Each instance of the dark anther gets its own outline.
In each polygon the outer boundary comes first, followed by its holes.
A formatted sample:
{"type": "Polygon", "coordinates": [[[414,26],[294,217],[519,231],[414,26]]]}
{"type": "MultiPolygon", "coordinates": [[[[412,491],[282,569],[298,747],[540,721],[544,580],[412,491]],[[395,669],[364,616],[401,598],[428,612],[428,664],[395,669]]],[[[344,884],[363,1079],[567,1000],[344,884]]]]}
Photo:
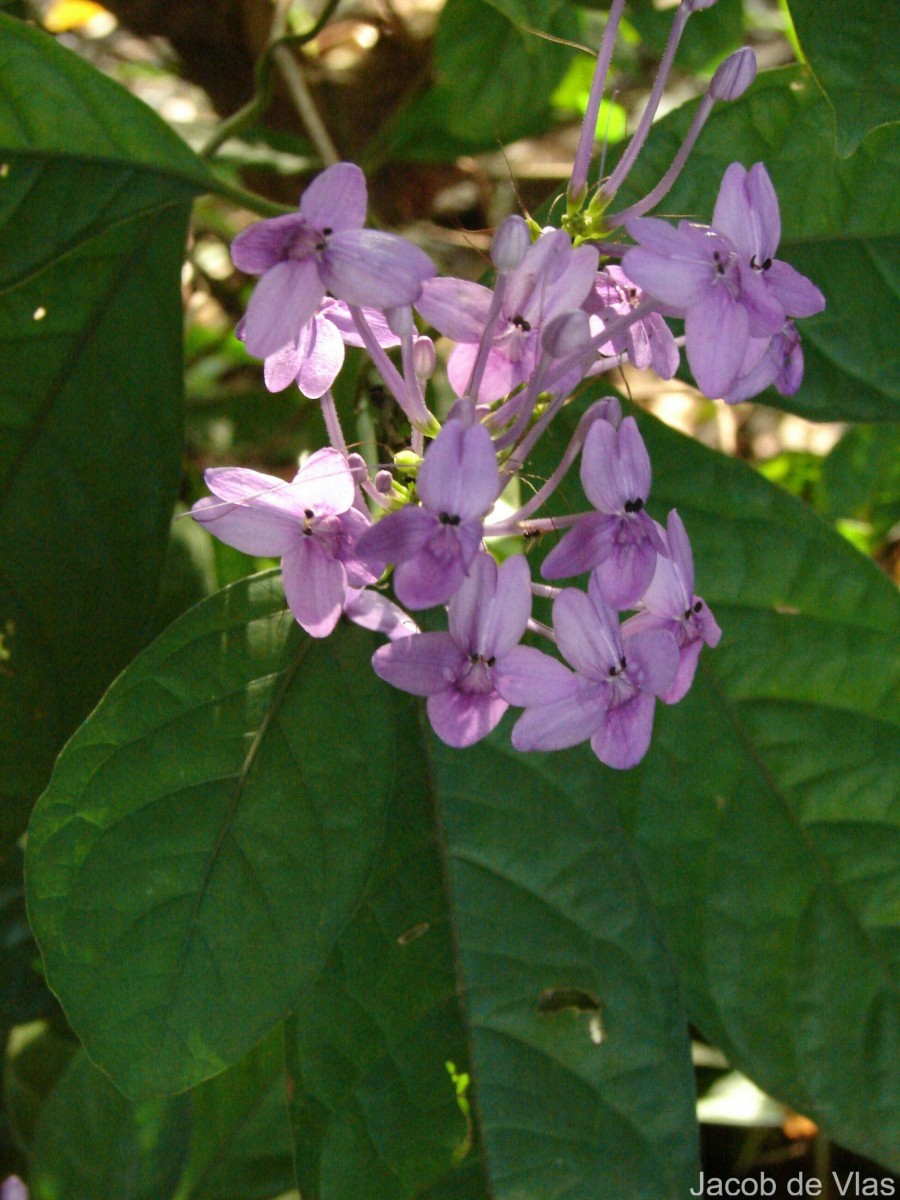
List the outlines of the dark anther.
{"type": "Polygon", "coordinates": [[[486,664],[490,667],[494,666],[496,662],[496,658],[492,655],[486,660],[486,664]]]}
{"type": "Polygon", "coordinates": [[[477,665],[479,660],[479,656],[475,651],[469,655],[469,660],[472,665],[477,665]]]}
{"type": "Polygon", "coordinates": [[[609,667],[608,673],[610,677],[614,677],[618,674],[618,670],[615,666],[609,667]]]}
{"type": "Polygon", "coordinates": [[[755,255],[751,260],[751,267],[757,271],[766,271],[771,267],[772,263],[771,257],[768,257],[760,264],[755,255]]]}
{"type": "Polygon", "coordinates": [[[458,526],[461,520],[460,516],[443,512],[439,514],[439,520],[441,524],[453,526],[458,526]]]}
{"type": "Polygon", "coordinates": [[[316,252],[323,252],[327,245],[327,243],[325,240],[321,240],[316,243],[315,248],[316,252]]]}
{"type": "Polygon", "coordinates": [[[522,315],[516,315],[513,319],[512,324],[519,328],[522,332],[527,333],[531,331],[531,325],[522,315]]]}
{"type": "Polygon", "coordinates": [[[313,509],[307,508],[304,511],[304,515],[307,520],[312,520],[315,514],[313,509]]]}
{"type": "Polygon", "coordinates": [[[641,511],[643,507],[643,501],[640,497],[636,499],[626,501],[624,505],[624,511],[627,513],[636,513],[641,511]]]}
{"type": "Polygon", "coordinates": [[[626,658],[623,655],[620,660],[620,671],[624,672],[626,670],[627,664],[626,658]]]}
{"type": "Polygon", "coordinates": [[[698,600],[693,604],[693,612],[698,613],[701,611],[703,606],[702,601],[698,600]]]}
{"type": "Polygon", "coordinates": [[[322,231],[323,236],[327,236],[331,235],[333,231],[332,227],[325,227],[322,231]]]}

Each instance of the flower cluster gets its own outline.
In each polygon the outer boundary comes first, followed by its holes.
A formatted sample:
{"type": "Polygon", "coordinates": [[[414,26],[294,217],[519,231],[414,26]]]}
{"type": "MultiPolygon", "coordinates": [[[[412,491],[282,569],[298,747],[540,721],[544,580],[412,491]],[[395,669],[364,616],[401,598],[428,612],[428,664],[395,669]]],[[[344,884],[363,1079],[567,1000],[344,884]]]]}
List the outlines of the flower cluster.
{"type": "Polygon", "coordinates": [[[331,446],[312,453],[291,482],[237,467],[207,471],[210,496],[194,505],[193,517],[227,543],[252,554],[280,557],[288,606],[312,637],[327,637],[342,615],[388,638],[373,656],[373,669],[385,682],[424,698],[435,733],[451,746],[468,747],[494,729],[510,705],[522,709],[511,733],[519,750],[554,750],[589,740],[598,758],[615,769],[634,766],[649,747],[656,700],[676,704],[690,687],[703,645],[716,646],[722,633],[704,600],[695,594],[693,556],[684,523],[674,509],[663,526],[650,516],[651,463],[638,424],[609,396],[585,411],[558,465],[536,493],[515,512],[502,511],[499,498],[579,383],[627,362],[671,378],[683,348],[699,388],[734,403],[773,385],[788,394],[800,385],[804,364],[794,320],[821,311],[825,300],[813,284],[775,256],[781,232],[777,198],[764,165],[733,163],[725,172],[709,226],[684,220],[675,225],[645,215],[671,186],[713,105],[742,95],[756,74],[751,51],[741,50],[720,65],[673,166],[645,199],[612,214],[613,200],[645,138],[676,46],[689,16],[715,1],[681,0],[659,79],[641,123],[615,170],[590,190],[587,181],[596,113],[622,5],[611,8],[561,228],[540,228],[515,215],[502,222],[492,243],[493,286],[439,276],[427,255],[399,236],[365,230],[366,188],[361,170],[348,162],[329,167],[306,188],[297,213],[258,222],[235,239],[232,256],[239,269],[261,276],[237,332],[252,353],[264,359],[266,384],[274,391],[295,383],[306,396],[320,400],[331,446]],[[375,472],[346,446],[330,389],[343,364],[345,345],[364,347],[411,428],[411,444],[375,472]],[[542,582],[532,580],[530,559],[522,552],[498,562],[488,548],[492,539],[531,536],[563,531],[541,565],[542,582]],[[437,358],[428,328],[454,342],[446,370],[456,401],[440,424],[426,403],[437,358]],[[580,456],[580,480],[591,509],[556,520],[536,515],[580,456]],[[421,632],[410,613],[444,606],[447,632],[421,632]],[[552,626],[532,617],[533,597],[552,601],[552,626]],[[559,654],[522,642],[525,637],[548,640],[559,654]],[[684,320],[684,334],[673,334],[669,318],[684,320]]]}

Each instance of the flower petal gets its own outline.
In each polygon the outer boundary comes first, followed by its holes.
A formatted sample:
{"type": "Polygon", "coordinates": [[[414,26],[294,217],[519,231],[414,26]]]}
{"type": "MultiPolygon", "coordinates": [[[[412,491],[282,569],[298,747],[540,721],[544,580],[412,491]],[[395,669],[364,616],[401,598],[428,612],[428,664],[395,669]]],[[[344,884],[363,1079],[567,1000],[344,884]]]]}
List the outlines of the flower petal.
{"type": "Polygon", "coordinates": [[[428,448],[418,475],[418,491],[424,505],[433,512],[450,514],[465,520],[483,517],[493,504],[502,489],[493,443],[487,429],[479,424],[468,426],[457,420],[449,420],[428,448]]]}
{"type": "Polygon", "coordinates": [[[326,249],[320,255],[320,268],[323,281],[335,297],[353,306],[370,306],[381,309],[412,304],[418,299],[423,281],[435,275],[436,268],[425,253],[398,235],[372,230],[349,230],[329,237],[326,249]]]}
{"type": "Polygon", "coordinates": [[[514,726],[511,735],[512,746],[521,751],[543,750],[547,751],[568,748],[591,738],[603,721],[605,710],[600,689],[594,686],[579,689],[566,698],[547,704],[526,708],[514,726]]]}
{"type": "Polygon", "coordinates": [[[328,636],[336,626],[343,609],[347,588],[346,572],[342,564],[330,555],[312,538],[303,538],[282,558],[282,579],[288,605],[299,624],[312,636],[318,638],[328,636]]]}
{"type": "Polygon", "coordinates": [[[412,618],[382,593],[366,588],[357,590],[349,588],[344,608],[344,614],[354,623],[373,632],[381,633],[392,641],[418,634],[420,630],[412,618]]]}
{"type": "Polygon", "coordinates": [[[623,652],[616,613],[603,601],[594,584],[591,596],[577,589],[565,589],[556,598],[553,605],[553,623],[560,651],[581,676],[591,680],[605,681],[611,672],[619,669],[623,652]]]}
{"type": "Polygon", "coordinates": [[[627,679],[643,692],[657,696],[670,685],[678,668],[679,660],[678,646],[672,633],[666,630],[629,630],[623,627],[622,645],[627,666],[626,673],[627,679]]]}
{"type": "Polygon", "coordinates": [[[284,512],[228,503],[213,497],[206,497],[197,502],[192,509],[194,519],[223,542],[245,553],[263,557],[280,557],[292,547],[300,535],[298,519],[284,512]]]}
{"type": "Polygon", "coordinates": [[[640,692],[636,692],[629,700],[605,712],[599,728],[591,739],[591,747],[598,758],[608,766],[618,769],[628,769],[636,765],[645,755],[651,741],[655,703],[654,697],[640,692]]]}
{"type": "Polygon", "coordinates": [[[298,232],[306,228],[306,222],[300,214],[291,213],[283,216],[257,221],[235,237],[231,244],[231,258],[238,270],[248,274],[262,275],[281,262],[287,247],[298,232]]]}
{"type": "Polygon", "coordinates": [[[344,344],[340,332],[331,321],[317,316],[313,322],[314,335],[309,339],[307,352],[300,365],[297,377],[297,381],[300,391],[309,398],[318,399],[330,388],[340,372],[345,357],[344,344]]]}
{"type": "Polygon", "coordinates": [[[265,273],[252,293],[242,325],[242,338],[250,354],[263,359],[275,353],[299,337],[304,327],[314,314],[325,293],[325,287],[320,278],[316,261],[312,259],[283,261],[265,273]]]}
{"type": "Polygon", "coordinates": [[[300,201],[300,212],[307,222],[320,232],[329,229],[336,232],[361,228],[365,222],[367,203],[367,192],[364,174],[355,163],[342,162],[333,165],[315,177],[302,194],[300,201]]]}
{"type": "Polygon", "coordinates": [[[488,735],[497,725],[508,707],[508,702],[495,693],[485,694],[472,694],[449,689],[431,695],[426,705],[428,716],[435,733],[445,743],[456,748],[463,748],[471,745],[488,735]]]}
{"type": "Polygon", "coordinates": [[[441,632],[427,632],[397,639],[379,648],[372,657],[373,668],[379,677],[397,688],[418,696],[428,696],[452,686],[458,671],[463,667],[465,659],[449,634],[441,632]]]}
{"type": "Polygon", "coordinates": [[[497,692],[511,704],[521,707],[545,705],[564,699],[574,694],[578,687],[578,677],[557,659],[533,647],[517,645],[494,665],[494,681],[497,692]]]}
{"type": "Polygon", "coordinates": [[[414,306],[426,321],[441,333],[459,343],[479,343],[488,317],[492,296],[490,289],[479,284],[450,277],[427,279],[423,284],[421,294],[414,306]]]}
{"type": "Polygon", "coordinates": [[[541,576],[546,579],[567,578],[591,570],[611,553],[613,536],[619,523],[616,517],[597,512],[585,515],[570,529],[563,536],[560,541],[545,558],[541,566],[541,576]]]}
{"type": "Polygon", "coordinates": [[[748,336],[748,314],[744,307],[732,298],[724,288],[713,288],[687,312],[685,324],[687,358],[699,388],[710,398],[717,398],[726,393],[739,372],[746,351],[748,336]]]}
{"type": "Polygon", "coordinates": [[[346,459],[342,453],[329,446],[313,453],[301,467],[291,484],[291,494],[303,510],[311,509],[318,515],[339,515],[347,511],[353,503],[355,492],[352,475],[346,459]]]}
{"type": "Polygon", "coordinates": [[[419,553],[437,528],[437,522],[434,514],[416,506],[409,505],[397,512],[385,516],[362,535],[356,547],[357,557],[367,564],[372,564],[373,571],[379,563],[398,563],[419,553]]]}

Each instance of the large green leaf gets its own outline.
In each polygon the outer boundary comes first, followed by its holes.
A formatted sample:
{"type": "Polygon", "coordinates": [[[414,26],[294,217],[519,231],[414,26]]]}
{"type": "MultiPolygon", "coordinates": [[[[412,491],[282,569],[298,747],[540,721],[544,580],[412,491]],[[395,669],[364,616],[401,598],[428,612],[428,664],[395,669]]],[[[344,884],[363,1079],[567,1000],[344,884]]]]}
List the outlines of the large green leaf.
{"type": "Polygon", "coordinates": [[[680,991],[657,922],[616,815],[601,767],[591,754],[521,755],[509,748],[507,720],[498,735],[462,754],[431,741],[436,793],[445,828],[449,897],[471,1041],[470,1067],[487,1171],[494,1194],[501,1200],[542,1200],[569,1195],[591,1200],[617,1195],[666,1200],[684,1195],[697,1181],[693,1078],[680,991]]]}
{"type": "MultiPolygon", "coordinates": [[[[896,653],[900,606],[891,582],[806,507],[738,462],[709,450],[648,417],[641,420],[655,472],[650,507],[658,519],[677,506],[693,542],[700,594],[705,596],[724,630],[720,646],[705,653],[694,689],[679,706],[658,708],[653,746],[643,764],[631,773],[602,772],[604,789],[623,814],[678,959],[693,1021],[765,1090],[816,1119],[835,1140],[896,1168],[900,1138],[900,1093],[895,1065],[900,1044],[897,968],[900,955],[900,922],[895,891],[900,827],[900,665],[896,653]]],[[[542,450],[547,465],[556,459],[578,414],[565,412],[542,450]]]]}
{"type": "Polygon", "coordinates": [[[900,46],[896,34],[896,10],[883,0],[855,0],[851,6],[839,0],[789,0],[790,11],[801,47],[832,107],[836,124],[838,153],[850,155],[870,129],[900,118],[900,46]]]}
{"type": "Polygon", "coordinates": [[[181,309],[179,282],[189,197],[206,185],[203,165],[151,111],[44,34],[0,15],[0,342],[6,369],[0,412],[0,534],[5,549],[0,581],[0,759],[3,778],[0,823],[0,848],[20,833],[63,741],[140,644],[153,609],[177,478],[181,446],[181,309]]]}
{"type": "Polygon", "coordinates": [[[191,1095],[191,1135],[187,1164],[172,1200],[268,1200],[291,1189],[294,1173],[285,1088],[282,1029],[278,1027],[234,1067],[197,1087],[191,1095]]]}
{"type": "MultiPolygon", "coordinates": [[[[799,322],[807,363],[806,379],[798,395],[783,398],[773,390],[766,391],[764,401],[814,419],[893,420],[900,418],[900,374],[892,336],[900,317],[900,280],[896,269],[900,210],[895,182],[900,161],[900,125],[874,130],[850,159],[840,159],[834,151],[828,103],[808,74],[796,68],[765,73],[743,99],[716,109],[677,184],[659,206],[660,213],[709,221],[724,169],[731,161],[764,161],[780,198],[784,241],[778,254],[811,277],[827,296],[825,313],[799,322]]],[[[697,106],[694,102],[676,111],[655,127],[619,199],[627,203],[650,190],[669,165],[697,106]]]]}
{"type": "Polygon", "coordinates": [[[186,1097],[130,1104],[81,1051],[76,1055],[44,1107],[31,1151],[30,1194],[33,1200],[159,1200],[171,1195],[186,1156],[189,1130],[189,1103],[186,1097]]]}
{"type": "Polygon", "coordinates": [[[640,1195],[645,1200],[680,1196],[696,1178],[694,1096],[683,1011],[672,970],[614,812],[601,790],[599,765],[588,756],[523,757],[509,748],[508,728],[488,745],[454,752],[419,731],[411,713],[403,743],[402,787],[388,821],[384,864],[326,971],[291,1021],[288,1060],[295,1090],[293,1110],[301,1194],[334,1200],[358,1193],[374,1200],[443,1200],[492,1196],[499,1200],[640,1195]],[[468,1140],[446,1063],[472,1077],[464,1096],[477,1123],[468,1140]],[[456,1009],[455,989],[463,996],[464,1020],[456,1009]],[[456,946],[458,974],[454,986],[452,944],[456,946]]]}
{"type": "Polygon", "coordinates": [[[31,821],[27,852],[30,918],[45,958],[48,980],[92,1056],[129,1096],[174,1092],[214,1074],[234,1062],[287,1013],[320,971],[341,928],[360,898],[382,838],[381,822],[392,770],[392,747],[384,732],[385,702],[373,703],[377,683],[368,666],[368,636],[341,633],[321,643],[305,637],[286,610],[277,576],[269,574],[233,586],[191,610],[130,665],[67,746],[31,821]]]}
{"type": "MultiPolygon", "coordinates": [[[[290,1073],[297,1176],[301,1194],[328,1200],[359,1194],[370,1200],[417,1200],[444,1194],[431,1190],[459,1176],[456,1159],[475,1159],[467,1151],[468,1129],[446,1064],[463,1071],[468,1053],[457,997],[450,924],[446,908],[427,775],[427,762],[414,713],[402,725],[396,751],[402,764],[387,815],[381,859],[364,898],[315,987],[304,997],[287,1026],[287,1064],[290,1073]]],[[[466,1194],[474,1200],[484,1191],[473,1179],[466,1194]]]]}

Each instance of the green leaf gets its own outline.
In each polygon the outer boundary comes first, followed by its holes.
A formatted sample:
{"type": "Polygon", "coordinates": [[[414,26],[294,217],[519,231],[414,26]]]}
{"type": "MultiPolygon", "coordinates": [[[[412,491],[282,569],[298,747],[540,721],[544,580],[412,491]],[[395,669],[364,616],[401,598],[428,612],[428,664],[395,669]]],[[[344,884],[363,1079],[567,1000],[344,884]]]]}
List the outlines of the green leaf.
{"type": "MultiPolygon", "coordinates": [[[[324,972],[288,1022],[286,1056],[291,1079],[291,1112],[300,1193],[324,1200],[339,1200],[357,1194],[372,1200],[434,1200],[445,1193],[435,1187],[458,1185],[478,1163],[447,1065],[463,1069],[469,1055],[457,997],[449,915],[445,903],[424,749],[414,710],[402,725],[396,753],[403,766],[393,791],[379,864],[354,918],[343,933],[324,972]]],[[[470,1200],[485,1194],[481,1183],[472,1178],[463,1194],[470,1200]]]]}
{"type": "Polygon", "coordinates": [[[896,13],[882,0],[855,0],[851,6],[836,0],[789,0],[790,11],[803,52],[832,106],[837,132],[837,150],[843,157],[852,154],[866,134],[875,127],[898,119],[900,108],[900,56],[896,34],[896,13]]]}
{"type": "MultiPolygon", "coordinates": [[[[900,156],[900,125],[871,132],[851,159],[838,159],[831,144],[829,106],[808,74],[797,68],[764,73],[744,99],[716,108],[683,174],[659,207],[659,214],[709,221],[725,167],[732,161],[765,162],[779,196],[784,236],[779,255],[812,278],[827,296],[825,313],[798,323],[808,370],[799,394],[785,398],[770,388],[763,401],[813,419],[890,421],[900,418],[900,369],[893,348],[893,330],[900,319],[900,282],[896,268],[900,213],[895,182],[900,156]]],[[[656,125],[615,206],[627,204],[649,191],[671,162],[697,106],[693,101],[656,125]]]]}
{"type": "Polygon", "coordinates": [[[292,1188],[294,1173],[286,1100],[283,1055],[283,1030],[279,1027],[234,1067],[197,1087],[191,1095],[191,1138],[188,1163],[172,1200],[267,1200],[292,1188]]]}
{"type": "Polygon", "coordinates": [[[866,523],[876,543],[889,535],[892,528],[900,522],[900,427],[857,426],[846,433],[823,462],[819,498],[822,511],[833,520],[843,517],[866,523]]]}
{"type": "Polygon", "coordinates": [[[540,1200],[569,1193],[590,1200],[633,1191],[645,1200],[677,1197],[696,1179],[693,1077],[680,994],[643,887],[591,755],[523,756],[509,748],[508,727],[489,742],[459,753],[418,732],[412,711],[402,740],[403,786],[388,821],[383,862],[354,921],[338,944],[331,963],[290,1024],[288,1062],[295,1090],[293,1110],[301,1194],[337,1200],[355,1191],[377,1200],[471,1200],[489,1195],[501,1200],[540,1200]],[[475,1127],[470,1140],[453,1091],[454,1074],[475,1127]],[[464,1015],[457,1012],[454,990],[463,996],[464,1015]],[[457,957],[455,989],[451,942],[457,957]]]}
{"type": "MultiPolygon", "coordinates": [[[[658,706],[653,747],[633,773],[603,772],[604,788],[623,815],[680,966],[692,1020],[738,1067],[769,1093],[816,1120],[834,1140],[897,1169],[900,1113],[896,1061],[900,1036],[897,972],[900,944],[895,888],[900,841],[896,800],[900,787],[900,665],[896,655],[900,605],[891,582],[806,507],[744,466],[644,416],[640,421],[655,470],[650,510],[658,519],[677,506],[693,543],[698,587],[724,630],[721,644],[704,654],[692,693],[677,707],[658,706]]],[[[555,462],[579,414],[566,411],[541,452],[555,462]]]]}
{"type": "Polygon", "coordinates": [[[377,683],[369,668],[369,638],[342,631],[323,643],[307,639],[286,610],[277,575],[269,574],[236,584],[189,611],[128,667],[61,755],[48,790],[35,808],[27,846],[29,912],[51,984],[92,1058],[132,1097],[173,1092],[192,1085],[232,1064],[288,1013],[319,973],[342,927],[360,899],[382,837],[381,821],[393,763],[391,744],[381,733],[386,702],[372,703],[377,683]]]}
{"type": "Polygon", "coordinates": [[[32,1200],[58,1200],[72,1196],[83,1200],[156,1200],[171,1195],[186,1154],[190,1106],[186,1096],[167,1101],[151,1100],[133,1106],[114,1088],[106,1076],[94,1066],[83,1052],[78,1052],[43,1109],[32,1150],[29,1184],[32,1200]]]}
{"type": "Polygon", "coordinates": [[[43,33],[0,15],[0,339],[7,379],[0,407],[0,534],[6,551],[0,581],[0,762],[3,776],[0,847],[17,837],[65,739],[142,642],[154,605],[181,453],[181,305],[179,285],[189,197],[206,184],[203,166],[150,110],[43,33]]]}
{"type": "Polygon", "coordinates": [[[577,1195],[585,1200],[633,1193],[649,1200],[682,1196],[697,1179],[694,1087],[681,994],[655,917],[613,807],[605,773],[590,753],[519,755],[508,746],[508,719],[497,735],[461,754],[431,740],[436,792],[445,830],[449,896],[471,1043],[469,1067],[492,1193],[502,1200],[577,1195]]]}

